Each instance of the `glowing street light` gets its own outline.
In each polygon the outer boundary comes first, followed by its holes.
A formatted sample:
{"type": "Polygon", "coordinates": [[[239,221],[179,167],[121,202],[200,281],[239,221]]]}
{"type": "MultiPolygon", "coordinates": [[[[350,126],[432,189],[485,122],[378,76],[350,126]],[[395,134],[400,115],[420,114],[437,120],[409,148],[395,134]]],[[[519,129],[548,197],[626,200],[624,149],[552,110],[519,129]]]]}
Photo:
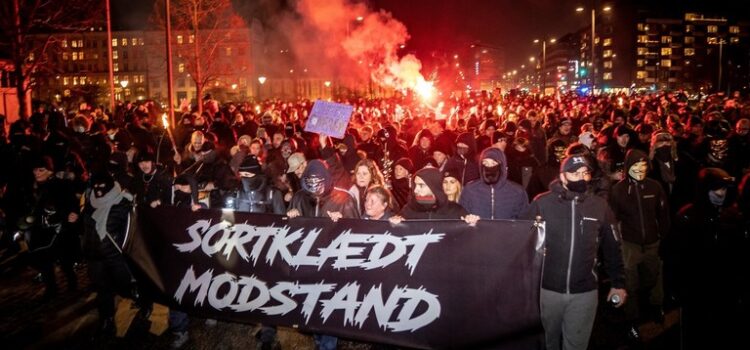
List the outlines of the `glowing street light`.
{"type": "Polygon", "coordinates": [[[127,80],[122,80],[119,82],[121,86],[123,89],[127,87],[129,83],[129,81],[127,80]]]}
{"type": "Polygon", "coordinates": [[[531,56],[529,59],[530,62],[535,62],[535,57],[531,56]]]}
{"type": "Polygon", "coordinates": [[[364,17],[363,16],[360,16],[356,17],[356,19],[358,22],[362,22],[364,19],[364,17]]]}
{"type": "Polygon", "coordinates": [[[266,82],[267,78],[264,76],[259,76],[258,78],[258,82],[262,85],[266,82]]]}

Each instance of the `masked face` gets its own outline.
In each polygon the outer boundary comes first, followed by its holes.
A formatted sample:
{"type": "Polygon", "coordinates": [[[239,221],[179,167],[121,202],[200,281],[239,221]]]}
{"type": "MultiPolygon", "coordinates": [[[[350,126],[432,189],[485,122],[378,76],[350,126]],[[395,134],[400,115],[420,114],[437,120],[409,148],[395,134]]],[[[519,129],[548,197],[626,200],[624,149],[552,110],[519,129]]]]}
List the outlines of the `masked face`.
{"type": "Polygon", "coordinates": [[[499,181],[501,174],[501,168],[500,170],[501,165],[496,161],[492,159],[486,158],[482,160],[481,171],[482,178],[484,182],[491,185],[496,183],[499,181]]]}
{"type": "Polygon", "coordinates": [[[720,189],[708,191],[710,192],[708,194],[710,202],[714,205],[718,206],[722,206],[723,205],[726,198],[727,189],[725,188],[720,188],[720,189]]]}
{"type": "Polygon", "coordinates": [[[577,193],[585,193],[588,189],[591,178],[591,174],[589,169],[585,167],[581,167],[575,172],[566,172],[561,175],[561,180],[563,184],[569,191],[577,193]]]}
{"type": "Polygon", "coordinates": [[[303,179],[305,189],[311,194],[318,197],[323,195],[326,189],[325,186],[325,179],[321,177],[317,176],[308,176],[303,179]]]}
{"type": "Polygon", "coordinates": [[[428,207],[434,206],[437,201],[437,199],[435,195],[426,183],[419,177],[415,177],[414,186],[414,197],[416,202],[423,206],[428,207]]]}
{"type": "Polygon", "coordinates": [[[456,152],[458,155],[465,158],[468,155],[469,151],[469,146],[465,144],[461,143],[458,143],[457,145],[456,152]]]}
{"type": "Polygon", "coordinates": [[[113,187],[109,184],[105,183],[98,183],[93,185],[93,187],[94,195],[98,198],[100,198],[107,194],[112,188],[113,187]]]}
{"type": "Polygon", "coordinates": [[[723,139],[719,139],[717,140],[711,140],[709,143],[710,148],[710,152],[709,156],[715,161],[723,161],[727,157],[728,149],[728,144],[727,140],[723,139]]]}
{"type": "Polygon", "coordinates": [[[632,178],[637,181],[642,181],[646,177],[648,166],[646,161],[639,161],[631,166],[628,171],[628,175],[632,178]]]}

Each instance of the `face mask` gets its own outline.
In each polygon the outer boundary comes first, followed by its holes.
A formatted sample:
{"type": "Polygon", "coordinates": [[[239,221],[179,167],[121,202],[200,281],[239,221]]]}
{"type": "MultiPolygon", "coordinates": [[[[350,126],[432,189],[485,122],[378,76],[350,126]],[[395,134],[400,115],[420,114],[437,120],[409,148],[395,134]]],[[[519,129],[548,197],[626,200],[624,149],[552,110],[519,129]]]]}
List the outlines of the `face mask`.
{"type": "Polygon", "coordinates": [[[641,181],[646,178],[647,170],[647,164],[645,161],[641,161],[634,164],[629,168],[628,175],[632,178],[637,181],[641,181]]]}
{"type": "Polygon", "coordinates": [[[482,165],[482,173],[484,182],[491,185],[496,183],[499,181],[501,173],[500,165],[499,164],[495,166],[489,167],[482,165]]]}
{"type": "Polygon", "coordinates": [[[428,195],[422,196],[415,195],[415,199],[417,203],[425,207],[432,207],[436,202],[436,197],[432,194],[428,195]]]}
{"type": "Polygon", "coordinates": [[[715,191],[709,191],[708,195],[711,203],[716,206],[722,206],[724,203],[726,196],[726,194],[720,195],[715,191]]]}
{"type": "Polygon", "coordinates": [[[259,189],[262,183],[262,179],[258,176],[257,175],[253,177],[242,177],[241,180],[243,188],[243,190],[247,192],[259,189]]]}
{"type": "Polygon", "coordinates": [[[457,154],[460,156],[465,158],[469,152],[469,148],[467,147],[457,147],[457,154]]]}
{"type": "Polygon", "coordinates": [[[663,147],[658,147],[655,151],[655,157],[659,160],[663,162],[666,162],[672,159],[672,147],[670,146],[661,146],[663,147]]]}
{"type": "Polygon", "coordinates": [[[310,176],[303,179],[304,185],[305,190],[311,194],[317,196],[321,196],[325,191],[325,181],[322,177],[314,176],[310,176]]]}
{"type": "Polygon", "coordinates": [[[109,186],[109,184],[95,184],[93,187],[94,191],[94,195],[98,198],[102,197],[112,189],[112,186],[109,186]]]}
{"type": "Polygon", "coordinates": [[[584,193],[587,191],[588,187],[588,182],[584,180],[580,180],[578,181],[568,181],[568,182],[566,186],[569,191],[579,193],[584,193]]]}

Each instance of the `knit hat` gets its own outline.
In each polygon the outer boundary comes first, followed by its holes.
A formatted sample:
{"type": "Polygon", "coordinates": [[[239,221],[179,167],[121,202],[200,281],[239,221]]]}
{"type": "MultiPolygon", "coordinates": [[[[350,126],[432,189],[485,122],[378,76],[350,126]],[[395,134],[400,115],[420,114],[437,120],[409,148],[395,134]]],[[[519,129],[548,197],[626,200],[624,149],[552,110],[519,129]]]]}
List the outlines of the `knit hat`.
{"type": "Polygon", "coordinates": [[[155,161],[155,157],[153,153],[143,150],[145,151],[140,151],[136,157],[134,163],[137,164],[141,162],[151,161],[155,161]]]}
{"type": "Polygon", "coordinates": [[[257,175],[257,174],[261,173],[261,168],[260,164],[255,156],[250,155],[245,157],[241,163],[238,168],[238,172],[245,172],[257,175]]]}
{"type": "Polygon", "coordinates": [[[413,174],[414,172],[414,167],[413,163],[409,158],[403,157],[396,161],[396,162],[394,166],[395,169],[395,166],[400,166],[407,170],[409,174],[413,174]]]}
{"type": "Polygon", "coordinates": [[[47,170],[55,172],[54,171],[54,163],[51,157],[47,156],[42,156],[37,159],[33,162],[32,169],[36,169],[43,168],[47,170]]]}
{"type": "Polygon", "coordinates": [[[590,170],[592,169],[586,157],[578,155],[570,156],[565,159],[562,163],[560,168],[560,172],[575,172],[582,167],[586,167],[590,170]]]}
{"type": "Polygon", "coordinates": [[[442,172],[443,178],[453,177],[459,181],[460,181],[461,177],[460,173],[456,167],[450,166],[452,167],[446,167],[446,169],[442,172]]]}

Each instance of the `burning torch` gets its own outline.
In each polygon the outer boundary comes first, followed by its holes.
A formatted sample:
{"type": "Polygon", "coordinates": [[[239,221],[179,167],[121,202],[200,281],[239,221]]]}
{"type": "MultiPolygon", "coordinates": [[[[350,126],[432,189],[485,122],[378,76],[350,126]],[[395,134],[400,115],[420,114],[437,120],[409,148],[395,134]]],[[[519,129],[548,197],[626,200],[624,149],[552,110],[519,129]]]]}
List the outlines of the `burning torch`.
{"type": "Polygon", "coordinates": [[[176,144],[174,140],[173,135],[169,126],[168,118],[166,113],[165,112],[162,116],[162,122],[163,126],[167,132],[174,152],[175,154],[179,154],[178,150],[177,149],[176,144]]]}

